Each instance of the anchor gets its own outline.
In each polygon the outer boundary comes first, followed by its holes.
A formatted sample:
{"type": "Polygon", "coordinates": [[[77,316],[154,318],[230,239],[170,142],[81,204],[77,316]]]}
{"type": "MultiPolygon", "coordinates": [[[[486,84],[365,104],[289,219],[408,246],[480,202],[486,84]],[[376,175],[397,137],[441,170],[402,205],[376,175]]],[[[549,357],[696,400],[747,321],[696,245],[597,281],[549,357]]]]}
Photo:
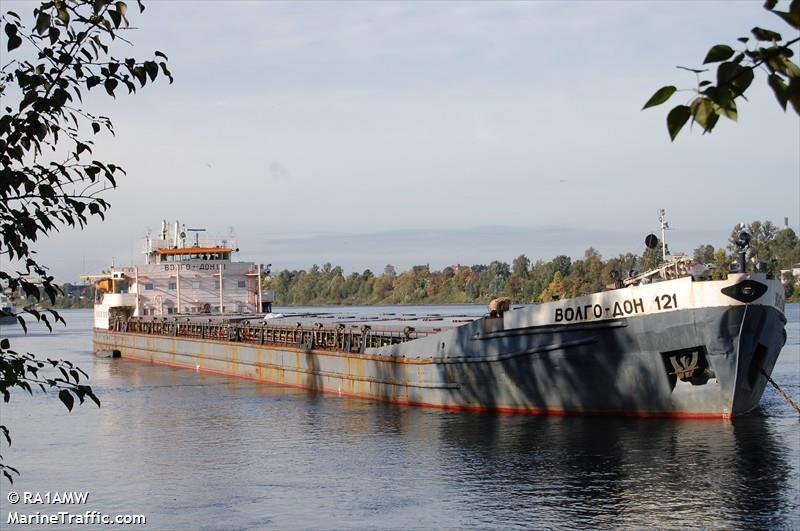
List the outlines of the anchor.
{"type": "Polygon", "coordinates": [[[674,355],[669,358],[674,370],[671,374],[674,375],[682,380],[687,380],[691,378],[697,368],[699,356],[696,351],[691,353],[691,357],[688,355],[674,355]]]}

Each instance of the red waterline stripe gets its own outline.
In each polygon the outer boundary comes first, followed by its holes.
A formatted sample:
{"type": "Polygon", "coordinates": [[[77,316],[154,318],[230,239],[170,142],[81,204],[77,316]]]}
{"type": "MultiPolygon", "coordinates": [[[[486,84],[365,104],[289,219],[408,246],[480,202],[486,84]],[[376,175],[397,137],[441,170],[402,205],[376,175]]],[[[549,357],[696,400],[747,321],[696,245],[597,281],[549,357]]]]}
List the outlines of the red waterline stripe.
{"type": "Polygon", "coordinates": [[[510,414],[546,415],[557,416],[581,416],[661,418],[717,420],[722,419],[730,419],[730,414],[707,412],[648,412],[644,411],[612,412],[589,411],[581,412],[527,408],[450,405],[428,403],[386,398],[343,391],[336,389],[315,387],[278,381],[256,376],[251,376],[233,372],[189,365],[179,363],[121,354],[122,358],[145,362],[153,364],[185,369],[267,383],[293,388],[312,390],[328,394],[371,400],[400,405],[459,411],[488,412],[496,412],[510,414]]]}

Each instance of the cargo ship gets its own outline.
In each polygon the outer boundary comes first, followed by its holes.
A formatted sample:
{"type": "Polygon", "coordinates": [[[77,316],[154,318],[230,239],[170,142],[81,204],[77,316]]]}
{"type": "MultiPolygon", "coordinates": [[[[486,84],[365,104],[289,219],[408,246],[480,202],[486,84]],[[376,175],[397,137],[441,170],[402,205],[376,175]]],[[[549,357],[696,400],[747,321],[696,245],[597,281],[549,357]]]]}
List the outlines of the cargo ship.
{"type": "Polygon", "coordinates": [[[131,268],[115,268],[91,277],[97,289],[93,341],[95,351],[105,355],[253,379],[340,395],[409,405],[451,409],[561,415],[575,414],[705,418],[725,418],[745,414],[756,408],[786,338],[783,287],[771,274],[760,270],[748,272],[744,256],[747,242],[740,242],[739,271],[722,280],[711,280],[705,267],[685,258],[672,258],[650,272],[632,272],[602,292],[514,308],[507,299],[495,299],[481,318],[347,319],[331,315],[283,315],[271,313],[272,294],[261,289],[269,266],[232,260],[235,247],[225,241],[186,244],[186,229],[175,223],[172,235],[165,221],[159,238],[146,238],[146,264],[131,268]]]}

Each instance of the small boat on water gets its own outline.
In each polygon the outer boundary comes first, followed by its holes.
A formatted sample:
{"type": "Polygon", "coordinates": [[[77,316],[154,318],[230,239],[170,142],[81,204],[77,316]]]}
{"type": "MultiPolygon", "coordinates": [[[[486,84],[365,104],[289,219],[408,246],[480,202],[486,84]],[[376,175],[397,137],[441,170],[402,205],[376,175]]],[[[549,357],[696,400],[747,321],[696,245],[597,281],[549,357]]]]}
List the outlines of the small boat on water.
{"type": "Polygon", "coordinates": [[[97,288],[93,342],[95,352],[150,362],[407,405],[538,414],[578,414],[726,418],[747,413],[756,407],[786,338],[783,286],[767,271],[747,271],[744,256],[747,236],[741,236],[739,271],[722,280],[710,280],[705,269],[685,258],[669,259],[659,268],[616,281],[615,289],[512,309],[508,300],[494,300],[483,317],[397,316],[369,319],[354,316],[271,314],[272,295],[261,287],[269,266],[232,260],[235,247],[230,241],[207,241],[186,245],[186,231],[177,222],[171,235],[165,221],[159,238],[147,237],[145,265],[114,269],[91,277],[97,288]]]}

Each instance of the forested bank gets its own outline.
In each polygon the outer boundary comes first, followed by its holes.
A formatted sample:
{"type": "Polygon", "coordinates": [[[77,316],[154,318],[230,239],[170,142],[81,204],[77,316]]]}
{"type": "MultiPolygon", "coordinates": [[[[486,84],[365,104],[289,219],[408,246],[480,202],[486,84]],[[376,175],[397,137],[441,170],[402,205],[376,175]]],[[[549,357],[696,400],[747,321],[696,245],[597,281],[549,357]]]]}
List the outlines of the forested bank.
{"type": "MultiPolygon", "coordinates": [[[[378,275],[370,270],[345,274],[341,267],[330,264],[314,265],[307,270],[284,270],[273,275],[265,285],[276,292],[276,304],[282,306],[342,304],[410,304],[485,303],[496,297],[508,296],[516,303],[530,303],[551,300],[555,297],[573,297],[601,290],[614,281],[612,271],[618,272],[624,277],[632,270],[644,271],[658,265],[662,258],[660,245],[655,249],[645,249],[640,255],[632,252],[605,259],[593,248],[589,248],[579,260],[562,255],[548,261],[540,260],[532,262],[522,253],[510,263],[495,260],[487,264],[463,265],[457,264],[433,271],[428,265],[418,265],[399,273],[389,264],[378,275]]],[[[734,259],[733,239],[744,227],[752,234],[752,240],[748,258],[752,263],[763,261],[778,276],[781,269],[800,261],[800,242],[791,228],[778,229],[772,222],[755,221],[746,227],[738,225],[731,231],[731,243],[726,247],[715,248],[711,245],[699,245],[691,257],[698,262],[709,265],[715,278],[726,276],[734,259]]],[[[800,285],[796,279],[786,280],[787,299],[800,301],[800,285]]]]}

